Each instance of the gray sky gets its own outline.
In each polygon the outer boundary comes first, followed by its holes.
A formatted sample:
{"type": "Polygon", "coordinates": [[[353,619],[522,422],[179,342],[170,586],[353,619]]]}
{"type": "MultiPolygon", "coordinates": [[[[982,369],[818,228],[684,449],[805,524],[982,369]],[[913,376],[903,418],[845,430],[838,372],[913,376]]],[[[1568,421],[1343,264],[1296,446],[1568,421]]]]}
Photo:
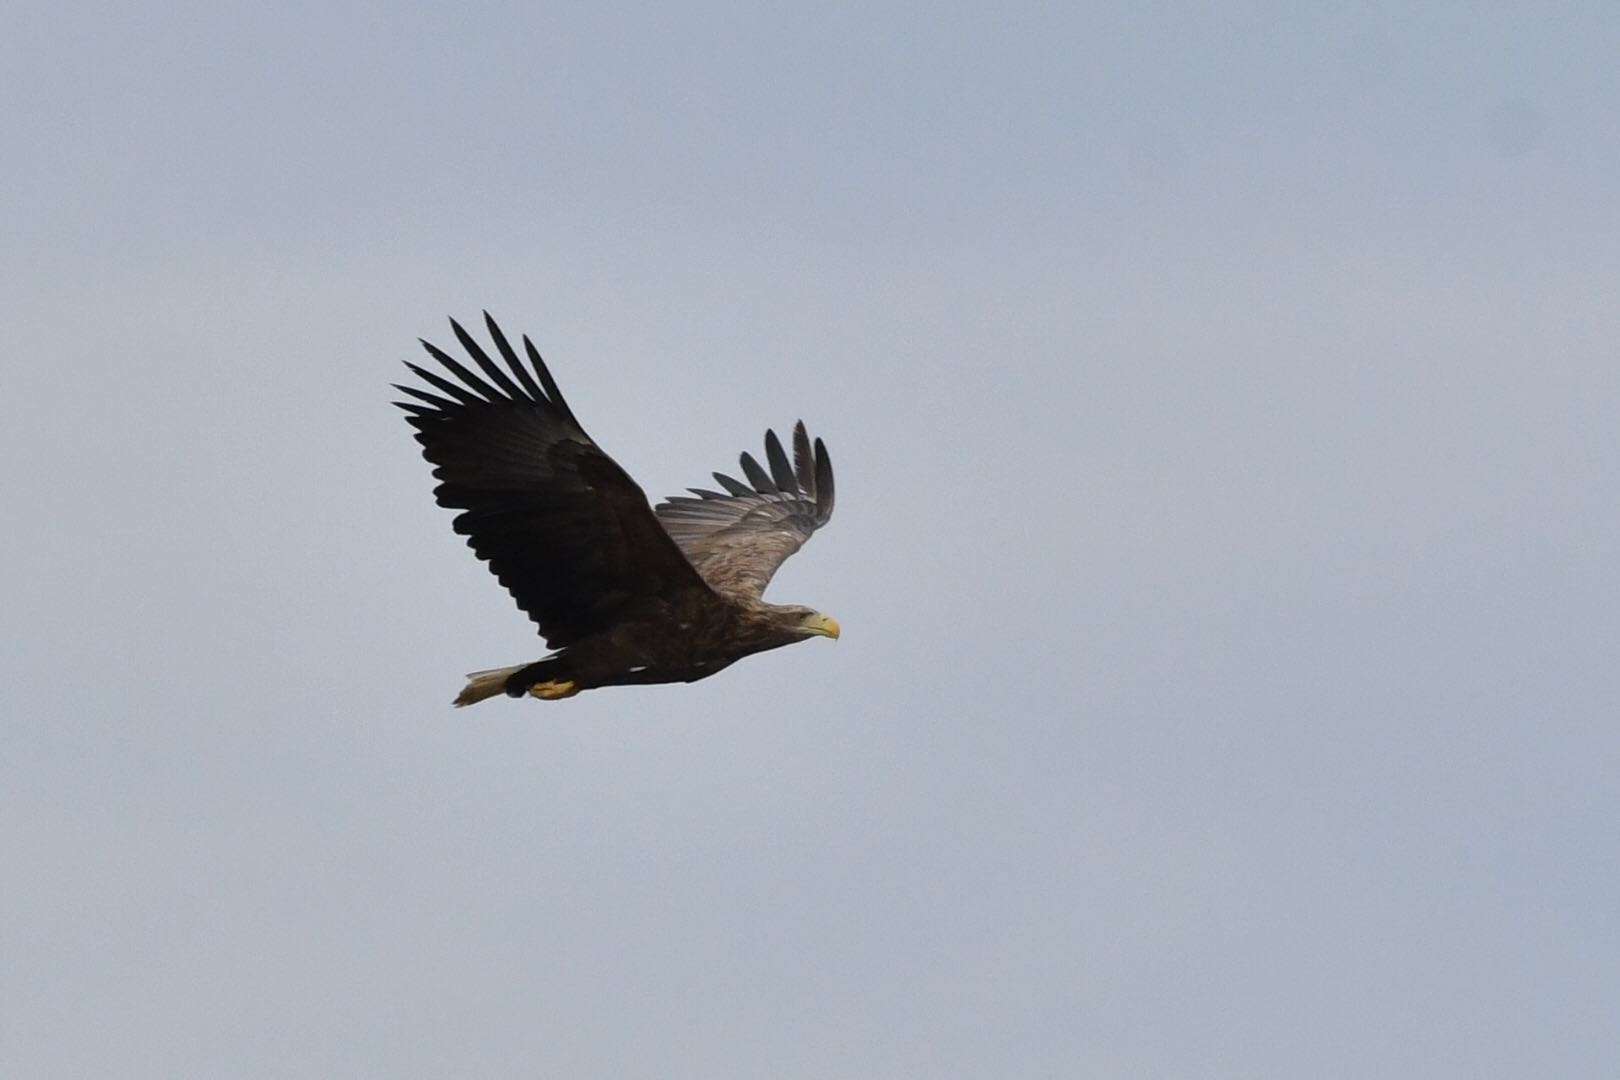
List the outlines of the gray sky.
{"type": "Polygon", "coordinates": [[[1620,12],[1612,5],[1237,5],[1006,7],[695,5],[562,9],[300,5],[12,5],[0,19],[5,367],[0,457],[7,516],[0,775],[0,1070],[9,1076],[1105,1077],[1610,1077],[1620,1072],[1620,569],[1620,307],[1620,12]],[[388,390],[416,345],[484,307],[539,342],[585,425],[655,497],[684,488],[802,415],[838,461],[838,516],[780,575],[770,595],[837,615],[845,635],[748,660],[709,682],[450,710],[464,671],[537,658],[542,643],[452,531],[388,390]]]}

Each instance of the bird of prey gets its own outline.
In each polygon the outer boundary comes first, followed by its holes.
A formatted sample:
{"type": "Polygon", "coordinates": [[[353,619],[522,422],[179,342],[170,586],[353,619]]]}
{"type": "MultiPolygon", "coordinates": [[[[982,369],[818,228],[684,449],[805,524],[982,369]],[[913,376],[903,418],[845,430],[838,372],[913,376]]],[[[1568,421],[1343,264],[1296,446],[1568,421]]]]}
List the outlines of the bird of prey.
{"type": "Polygon", "coordinates": [[[811,443],[801,420],[793,430],[791,459],[773,430],[765,434],[765,467],[745,451],[739,460],[745,481],[715,472],[719,490],[696,488],[651,507],[640,486],[583,430],[531,340],[522,337],[526,365],[487,311],[484,321],[504,368],[456,321],[450,326],[478,372],[424,340],[422,344],[444,373],[406,363],[427,387],[394,385],[413,400],[398,402],[439,482],[434,492],[439,505],[459,511],[452,524],[535,624],[552,652],[536,662],[471,673],[455,704],[462,707],[498,695],[554,700],[606,686],[697,681],[746,656],[814,637],[839,637],[837,621],[806,606],[766,604],[761,597],[776,569],[830,518],[835,501],[831,460],[820,438],[811,443]]]}

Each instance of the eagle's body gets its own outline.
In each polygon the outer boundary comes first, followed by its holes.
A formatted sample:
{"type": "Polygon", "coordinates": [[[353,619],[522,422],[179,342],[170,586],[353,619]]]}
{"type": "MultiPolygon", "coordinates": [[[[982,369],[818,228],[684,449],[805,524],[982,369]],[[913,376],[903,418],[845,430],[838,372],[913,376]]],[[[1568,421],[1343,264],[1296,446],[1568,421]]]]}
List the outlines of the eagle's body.
{"type": "Polygon", "coordinates": [[[455,704],[467,705],[502,692],[551,699],[602,686],[696,681],[748,655],[816,636],[838,637],[837,622],[808,608],[766,604],[760,596],[778,566],[829,518],[834,504],[831,462],[819,438],[812,446],[801,422],[793,430],[792,461],[773,432],[766,435],[767,472],[747,453],[740,458],[748,484],[715,473],[723,492],[699,489],[651,508],[640,488],[580,427],[530,340],[524,338],[527,368],[488,314],[485,321],[507,370],[501,369],[459,324],[451,325],[483,378],[425,341],[423,346],[458,382],[412,364],[408,367],[439,393],[398,386],[417,401],[400,404],[440,482],[434,494],[441,505],[462,511],[453,524],[536,624],[554,653],[532,664],[475,672],[455,704]]]}

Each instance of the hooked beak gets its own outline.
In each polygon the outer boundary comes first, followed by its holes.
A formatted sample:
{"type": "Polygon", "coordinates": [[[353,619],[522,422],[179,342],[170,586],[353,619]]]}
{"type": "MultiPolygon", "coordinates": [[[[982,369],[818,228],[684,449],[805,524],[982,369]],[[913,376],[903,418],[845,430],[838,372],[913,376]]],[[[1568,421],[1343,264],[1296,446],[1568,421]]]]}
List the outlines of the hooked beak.
{"type": "Polygon", "coordinates": [[[840,628],[838,623],[835,619],[818,613],[805,617],[800,625],[811,634],[837,639],[840,635],[840,628]]]}

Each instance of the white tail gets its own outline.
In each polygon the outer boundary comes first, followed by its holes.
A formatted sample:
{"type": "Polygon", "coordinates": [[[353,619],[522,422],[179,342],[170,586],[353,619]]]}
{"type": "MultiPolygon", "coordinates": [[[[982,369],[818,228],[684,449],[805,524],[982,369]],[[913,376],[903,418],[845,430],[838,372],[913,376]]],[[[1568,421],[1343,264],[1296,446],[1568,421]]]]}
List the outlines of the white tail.
{"type": "Polygon", "coordinates": [[[464,707],[504,693],[507,679],[530,664],[519,664],[513,666],[468,673],[469,682],[454,701],[455,707],[464,707]]]}

